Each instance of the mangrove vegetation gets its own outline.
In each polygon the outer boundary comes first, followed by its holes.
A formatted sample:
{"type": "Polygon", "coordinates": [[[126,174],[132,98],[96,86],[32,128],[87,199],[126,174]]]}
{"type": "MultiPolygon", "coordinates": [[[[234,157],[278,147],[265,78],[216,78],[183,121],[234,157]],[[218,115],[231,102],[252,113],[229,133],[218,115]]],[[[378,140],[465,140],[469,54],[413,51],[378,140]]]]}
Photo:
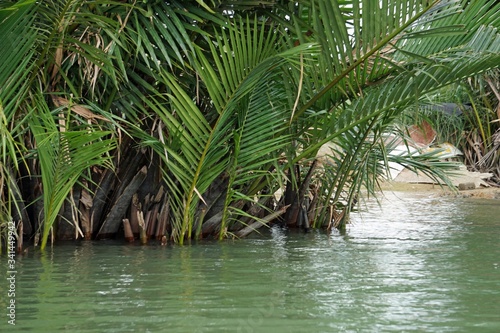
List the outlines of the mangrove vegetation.
{"type": "MultiPolygon", "coordinates": [[[[4,236],[8,223],[14,221],[19,238],[44,248],[55,240],[100,239],[114,237],[182,243],[195,239],[243,237],[263,225],[277,224],[286,227],[343,229],[360,198],[359,193],[374,194],[393,161],[446,182],[446,172],[455,164],[440,160],[435,153],[392,155],[391,137],[407,138],[403,125],[411,117],[432,117],[430,104],[450,102],[468,106],[467,118],[445,134],[478,150],[466,157],[475,168],[494,170],[499,178],[498,156],[499,136],[494,135],[499,125],[498,67],[500,63],[500,2],[491,0],[277,0],[265,1],[199,0],[193,1],[119,0],[22,0],[0,2],[0,199],[0,227],[4,236]]],[[[435,120],[440,125],[452,122],[435,120]]]]}

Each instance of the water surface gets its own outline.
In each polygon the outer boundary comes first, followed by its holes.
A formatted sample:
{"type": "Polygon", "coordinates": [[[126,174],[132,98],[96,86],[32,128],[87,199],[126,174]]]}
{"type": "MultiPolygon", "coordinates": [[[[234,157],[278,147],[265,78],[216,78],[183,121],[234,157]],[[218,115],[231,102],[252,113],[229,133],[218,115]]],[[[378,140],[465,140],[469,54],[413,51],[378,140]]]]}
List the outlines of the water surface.
{"type": "Polygon", "coordinates": [[[3,310],[0,332],[9,332],[298,332],[500,332],[500,206],[498,201],[437,197],[427,194],[390,193],[379,204],[369,202],[369,212],[353,215],[351,224],[345,234],[334,233],[329,236],[321,232],[289,233],[274,229],[258,237],[236,241],[210,242],[185,246],[132,246],[117,242],[85,242],[60,245],[42,255],[32,250],[26,255],[16,257],[16,326],[7,325],[7,310],[6,257],[1,257],[0,303],[3,310]]]}

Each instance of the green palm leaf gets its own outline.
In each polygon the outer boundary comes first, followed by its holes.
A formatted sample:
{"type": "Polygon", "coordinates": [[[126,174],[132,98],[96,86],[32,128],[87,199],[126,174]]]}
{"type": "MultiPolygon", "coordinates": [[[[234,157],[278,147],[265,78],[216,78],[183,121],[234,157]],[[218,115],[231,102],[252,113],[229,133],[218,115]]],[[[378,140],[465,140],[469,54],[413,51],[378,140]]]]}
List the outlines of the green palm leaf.
{"type": "Polygon", "coordinates": [[[43,99],[38,97],[35,112],[30,119],[30,128],[35,137],[36,145],[36,156],[40,164],[43,190],[44,218],[41,249],[45,248],[52,227],[66,198],[75,184],[89,167],[96,165],[105,165],[110,166],[110,157],[109,152],[113,150],[116,145],[114,140],[106,137],[110,135],[109,131],[94,130],[88,127],[80,130],[67,131],[57,125],[56,118],[50,111],[43,99]]]}
{"type": "MultiPolygon", "coordinates": [[[[318,68],[327,68],[326,74],[322,71],[305,76],[303,97],[312,96],[301,100],[302,104],[295,116],[296,120],[302,119],[304,123],[297,133],[298,141],[302,138],[313,138],[305,149],[293,159],[294,164],[311,158],[322,145],[332,141],[340,148],[334,155],[331,179],[326,183],[323,216],[331,198],[335,202],[343,198],[349,203],[360,188],[360,181],[370,189],[381,173],[381,164],[377,162],[372,152],[379,151],[379,159],[385,154],[381,134],[390,128],[404,108],[417,102],[421,96],[480,72],[496,67],[500,61],[498,54],[499,41],[497,27],[477,25],[476,20],[487,12],[483,9],[493,5],[487,1],[467,7],[462,18],[460,1],[436,1],[424,6],[420,2],[390,1],[378,4],[365,2],[361,5],[332,2],[317,3],[312,1],[306,5],[312,10],[297,13],[295,27],[313,29],[310,36],[303,32],[298,34],[299,41],[317,40],[326,52],[318,53],[318,68]],[[383,10],[398,8],[393,19],[382,19],[389,11],[378,12],[383,10]],[[353,38],[347,26],[351,21],[354,25],[353,38]],[[436,40],[446,40],[445,46],[436,40]],[[336,24],[343,19],[344,25],[336,24]]],[[[426,155],[428,165],[418,161],[408,162],[409,167],[421,167],[424,172],[433,172],[436,177],[447,179],[436,167],[441,163],[426,155]]],[[[498,24],[491,14],[481,22],[498,24]]],[[[295,72],[295,82],[299,81],[299,74],[295,72]]],[[[295,31],[308,31],[295,28],[295,31]]]]}
{"type": "Polygon", "coordinates": [[[15,4],[9,3],[7,7],[3,5],[0,6],[0,42],[1,46],[0,51],[0,96],[0,182],[6,190],[0,196],[0,215],[5,223],[12,220],[14,214],[13,207],[20,215],[21,210],[17,203],[20,197],[15,178],[15,174],[18,170],[19,158],[25,150],[24,143],[23,121],[18,120],[18,105],[23,99],[27,92],[25,83],[26,79],[33,70],[35,52],[32,47],[37,38],[36,34],[30,28],[33,22],[34,1],[20,1],[15,4]]]}
{"type": "MultiPolygon", "coordinates": [[[[227,28],[217,33],[208,43],[211,52],[208,58],[201,49],[197,49],[195,67],[203,85],[213,102],[213,113],[203,114],[195,102],[170,73],[165,71],[161,73],[161,80],[170,90],[166,96],[156,95],[157,102],[148,101],[149,105],[165,124],[168,141],[165,145],[155,145],[158,152],[162,152],[166,166],[167,183],[183,190],[172,189],[177,215],[178,233],[175,237],[181,243],[185,237],[191,237],[195,211],[202,196],[215,179],[225,171],[233,173],[237,170],[259,170],[273,159],[270,154],[284,144],[286,140],[274,137],[275,131],[283,130],[285,123],[282,113],[279,118],[273,109],[271,100],[274,96],[265,92],[262,87],[271,87],[272,80],[276,80],[276,72],[269,74],[307,48],[306,45],[291,51],[277,52],[275,34],[271,31],[266,32],[255,24],[241,22],[236,26],[227,28]],[[254,138],[261,138],[261,143],[256,151],[254,138]],[[270,156],[266,159],[255,159],[256,155],[270,156]],[[240,143],[239,148],[232,145],[233,139],[240,143]],[[268,85],[258,86],[264,82],[269,82],[268,85]],[[228,169],[231,160],[233,167],[228,169]]],[[[227,199],[227,205],[233,200],[227,199]]]]}

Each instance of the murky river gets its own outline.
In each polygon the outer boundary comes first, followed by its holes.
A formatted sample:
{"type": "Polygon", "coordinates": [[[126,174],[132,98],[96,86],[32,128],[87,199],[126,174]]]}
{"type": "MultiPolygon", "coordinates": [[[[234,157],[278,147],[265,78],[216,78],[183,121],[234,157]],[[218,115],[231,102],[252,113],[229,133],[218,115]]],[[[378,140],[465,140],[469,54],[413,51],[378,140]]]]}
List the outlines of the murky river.
{"type": "Polygon", "coordinates": [[[500,201],[434,197],[428,194],[391,193],[378,205],[374,202],[369,203],[370,211],[352,216],[353,223],[344,235],[336,233],[330,236],[319,232],[304,234],[272,230],[259,237],[235,241],[213,242],[184,246],[132,246],[117,242],[85,242],[58,246],[43,255],[32,250],[26,255],[16,257],[15,302],[15,326],[8,324],[8,285],[5,274],[6,256],[1,257],[0,305],[2,310],[0,332],[267,332],[274,333],[313,332],[500,332],[500,201]]]}

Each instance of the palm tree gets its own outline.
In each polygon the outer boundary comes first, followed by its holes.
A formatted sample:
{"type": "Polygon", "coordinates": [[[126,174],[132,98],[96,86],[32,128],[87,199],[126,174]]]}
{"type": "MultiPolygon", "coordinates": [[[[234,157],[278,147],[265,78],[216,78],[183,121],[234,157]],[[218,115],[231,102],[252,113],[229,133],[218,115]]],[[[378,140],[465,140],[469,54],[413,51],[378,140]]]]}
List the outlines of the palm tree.
{"type": "MultiPolygon", "coordinates": [[[[317,124],[307,123],[299,133],[302,137],[314,138],[316,142],[309,142],[309,149],[294,157],[296,161],[313,156],[318,147],[327,142],[333,142],[336,148],[333,153],[334,161],[322,205],[316,223],[329,223],[335,213],[335,207],[339,207],[338,215],[346,216],[362,184],[370,190],[375,187],[378,175],[382,172],[379,161],[389,162],[388,158],[441,178],[436,164],[422,163],[419,159],[431,158],[432,162],[439,163],[434,156],[412,157],[401,162],[400,157],[388,157],[383,141],[384,133],[389,132],[402,111],[410,105],[420,103],[421,97],[470,75],[463,72],[475,68],[480,72],[494,65],[498,44],[494,41],[497,35],[498,19],[487,15],[488,11],[499,6],[491,2],[429,1],[415,4],[411,7],[390,2],[375,6],[370,2],[347,1],[336,5],[318,1],[295,9],[302,16],[289,28],[303,27],[300,22],[312,22],[305,28],[301,28],[304,34],[297,33],[299,41],[319,40],[324,52],[308,66],[319,68],[304,75],[303,96],[308,96],[295,114],[295,119],[309,112],[313,115],[320,113],[317,124]],[[477,50],[478,54],[473,55],[470,50],[477,50]],[[315,130],[305,137],[311,129],[315,130]],[[346,184],[349,190],[345,193],[346,184]]],[[[336,221],[341,227],[346,220],[336,221]]]]}
{"type": "MultiPolygon", "coordinates": [[[[167,232],[176,243],[214,233],[221,238],[246,234],[245,225],[254,228],[284,215],[289,225],[335,226],[342,228],[362,186],[373,191],[389,160],[383,139],[403,110],[426,94],[500,64],[497,9],[496,1],[419,1],[387,0],[375,5],[372,1],[239,1],[200,1],[145,2],[54,0],[42,3],[27,0],[0,6],[0,37],[14,47],[1,49],[0,102],[2,113],[2,181],[10,185],[3,198],[2,213],[23,220],[27,230],[43,226],[42,248],[46,243],[53,225],[62,230],[68,225],[60,216],[72,221],[72,230],[90,237],[106,237],[117,233],[122,218],[127,217],[135,231],[141,228],[151,236],[162,236],[167,232]],[[319,148],[327,143],[333,150],[325,163],[314,162],[319,148]],[[275,203],[273,194],[284,187],[283,200],[275,203]],[[43,209],[41,222],[34,223],[43,209]],[[27,215],[24,206],[31,204],[27,215]]],[[[434,156],[424,156],[396,160],[437,177],[446,177],[434,156]]]]}
{"type": "MultiPolygon", "coordinates": [[[[113,131],[103,129],[114,123],[112,117],[81,92],[95,85],[90,71],[98,72],[113,67],[97,47],[88,46],[85,34],[78,38],[68,32],[82,33],[78,28],[88,19],[73,14],[80,9],[76,1],[45,3],[30,1],[20,1],[1,10],[2,22],[0,31],[3,41],[1,72],[0,104],[6,137],[3,143],[3,174],[9,186],[4,198],[3,214],[22,221],[25,230],[42,234],[42,249],[46,246],[53,225],[61,215],[60,211],[69,194],[83,178],[91,179],[91,167],[110,164],[112,152],[116,145],[113,131]],[[38,218],[43,215],[42,223],[37,223],[38,218]]],[[[63,216],[62,224],[68,222],[77,226],[73,220],[63,216]]],[[[108,79],[117,74],[115,70],[110,70],[108,79]]],[[[73,199],[69,205],[76,205],[73,199]]]]}

